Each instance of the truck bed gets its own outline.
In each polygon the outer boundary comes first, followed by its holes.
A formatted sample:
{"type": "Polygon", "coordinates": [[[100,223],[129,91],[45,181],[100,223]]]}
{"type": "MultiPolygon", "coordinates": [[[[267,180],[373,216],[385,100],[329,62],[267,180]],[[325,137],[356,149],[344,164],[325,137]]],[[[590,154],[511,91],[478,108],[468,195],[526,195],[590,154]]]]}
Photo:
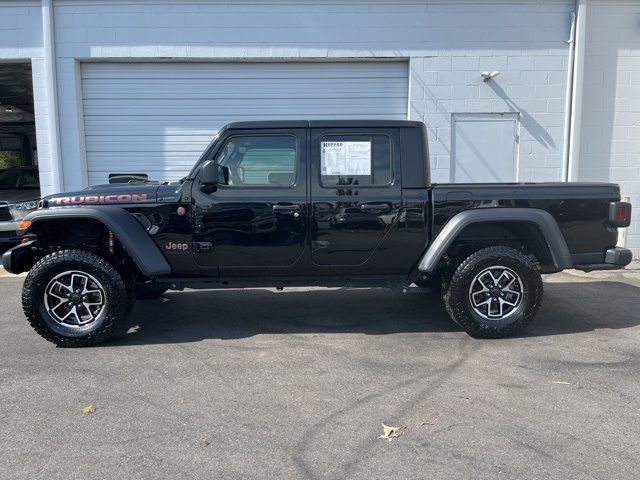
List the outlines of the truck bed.
{"type": "Polygon", "coordinates": [[[558,223],[575,263],[580,264],[603,263],[605,251],[617,244],[617,229],[609,225],[609,203],[621,200],[618,185],[607,183],[571,183],[549,182],[544,183],[471,184],[434,184],[432,189],[433,207],[433,239],[452,217],[461,211],[482,208],[534,208],[544,210],[550,213],[558,223]]]}

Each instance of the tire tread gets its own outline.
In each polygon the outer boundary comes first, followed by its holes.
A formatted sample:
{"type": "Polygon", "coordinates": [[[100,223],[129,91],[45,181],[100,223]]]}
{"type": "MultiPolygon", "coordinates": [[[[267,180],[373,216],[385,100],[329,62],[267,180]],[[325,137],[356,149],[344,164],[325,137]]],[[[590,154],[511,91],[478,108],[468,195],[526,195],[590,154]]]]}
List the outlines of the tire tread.
{"type": "Polygon", "coordinates": [[[94,253],[88,251],[75,249],[68,249],[54,252],[40,259],[31,269],[24,282],[22,293],[22,305],[25,316],[34,330],[44,338],[60,347],[85,347],[98,344],[110,338],[127,321],[127,307],[128,303],[127,292],[123,278],[113,266],[104,258],[94,253]],[[112,283],[108,285],[109,295],[109,301],[116,305],[114,312],[107,316],[100,328],[84,337],[66,337],[50,330],[41,318],[38,305],[34,300],[34,290],[38,289],[42,281],[41,277],[50,269],[64,262],[83,263],[102,271],[107,275],[112,283]]]}
{"type": "Polygon", "coordinates": [[[543,288],[542,280],[538,270],[538,264],[536,260],[511,247],[501,246],[492,246],[477,251],[470,255],[459,264],[455,270],[443,293],[443,298],[446,309],[452,320],[470,335],[477,338],[504,338],[514,335],[523,329],[531,322],[541,305],[543,288]],[[489,257],[495,257],[498,263],[502,257],[522,263],[523,267],[535,273],[528,278],[532,284],[531,293],[533,297],[530,307],[515,321],[504,326],[494,326],[482,325],[473,319],[465,307],[464,297],[467,293],[465,280],[469,278],[477,263],[489,257]]]}

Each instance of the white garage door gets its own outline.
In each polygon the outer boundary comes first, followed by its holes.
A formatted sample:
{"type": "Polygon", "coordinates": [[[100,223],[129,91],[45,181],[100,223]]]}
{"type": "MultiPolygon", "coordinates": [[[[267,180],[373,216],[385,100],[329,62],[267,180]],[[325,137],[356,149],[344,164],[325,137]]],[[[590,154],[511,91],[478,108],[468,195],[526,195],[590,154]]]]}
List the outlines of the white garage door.
{"type": "Polygon", "coordinates": [[[106,183],[109,173],[135,172],[148,174],[151,180],[177,180],[186,174],[213,136],[224,124],[234,121],[269,119],[319,119],[323,118],[392,119],[407,119],[408,67],[405,62],[329,62],[299,63],[83,63],[81,70],[87,158],[90,184],[106,183]]]}

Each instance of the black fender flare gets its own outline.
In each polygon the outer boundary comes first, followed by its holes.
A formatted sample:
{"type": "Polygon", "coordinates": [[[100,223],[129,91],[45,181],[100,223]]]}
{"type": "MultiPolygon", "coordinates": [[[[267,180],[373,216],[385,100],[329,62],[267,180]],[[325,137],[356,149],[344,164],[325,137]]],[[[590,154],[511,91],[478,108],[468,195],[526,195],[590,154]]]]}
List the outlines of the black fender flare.
{"type": "Polygon", "coordinates": [[[545,240],[550,252],[554,267],[559,270],[573,268],[573,262],[564,237],[555,219],[547,211],[533,208],[484,208],[464,211],[455,215],[447,222],[420,259],[418,266],[419,272],[430,272],[434,270],[437,264],[450,246],[467,226],[478,223],[499,222],[522,222],[532,224],[539,228],[545,240]]]}
{"type": "Polygon", "coordinates": [[[88,206],[66,207],[38,210],[27,215],[24,220],[31,221],[30,230],[39,224],[54,220],[65,220],[88,219],[98,221],[107,227],[115,236],[123,248],[130,256],[145,276],[152,277],[171,274],[171,267],[149,234],[140,223],[128,212],[122,208],[108,205],[94,207],[88,206]]]}

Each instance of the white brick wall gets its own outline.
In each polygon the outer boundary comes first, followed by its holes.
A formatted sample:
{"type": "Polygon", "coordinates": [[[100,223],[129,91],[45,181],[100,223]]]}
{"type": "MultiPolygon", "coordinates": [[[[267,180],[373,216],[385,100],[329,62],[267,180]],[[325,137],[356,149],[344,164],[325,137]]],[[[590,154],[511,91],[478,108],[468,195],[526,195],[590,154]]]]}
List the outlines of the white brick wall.
{"type": "Polygon", "coordinates": [[[151,0],[125,1],[57,0],[56,5],[56,24],[62,147],[65,164],[65,182],[68,188],[81,187],[86,181],[80,116],[73,99],[77,98],[78,80],[74,72],[76,59],[87,60],[122,58],[224,59],[231,58],[337,58],[402,57],[411,59],[411,93],[410,118],[426,121],[430,128],[434,181],[449,181],[451,114],[455,112],[494,112],[521,111],[520,181],[559,180],[561,167],[563,102],[568,47],[569,13],[574,4],[566,0],[491,0],[426,1],[338,0],[326,3],[310,0],[235,2],[189,0],[185,1],[151,0]],[[482,82],[479,73],[484,69],[502,71],[492,86],[482,82]]]}
{"type": "Polygon", "coordinates": [[[0,0],[0,60],[18,59],[22,60],[42,56],[42,32],[40,16],[40,2],[34,1],[12,1],[0,0]]]}
{"type": "Polygon", "coordinates": [[[587,44],[585,65],[583,107],[578,180],[591,181],[608,181],[620,183],[622,194],[630,196],[635,208],[634,221],[627,233],[627,246],[633,249],[635,257],[640,257],[640,27],[640,6],[638,2],[614,0],[600,1],[591,0],[587,13],[587,44]]]}

